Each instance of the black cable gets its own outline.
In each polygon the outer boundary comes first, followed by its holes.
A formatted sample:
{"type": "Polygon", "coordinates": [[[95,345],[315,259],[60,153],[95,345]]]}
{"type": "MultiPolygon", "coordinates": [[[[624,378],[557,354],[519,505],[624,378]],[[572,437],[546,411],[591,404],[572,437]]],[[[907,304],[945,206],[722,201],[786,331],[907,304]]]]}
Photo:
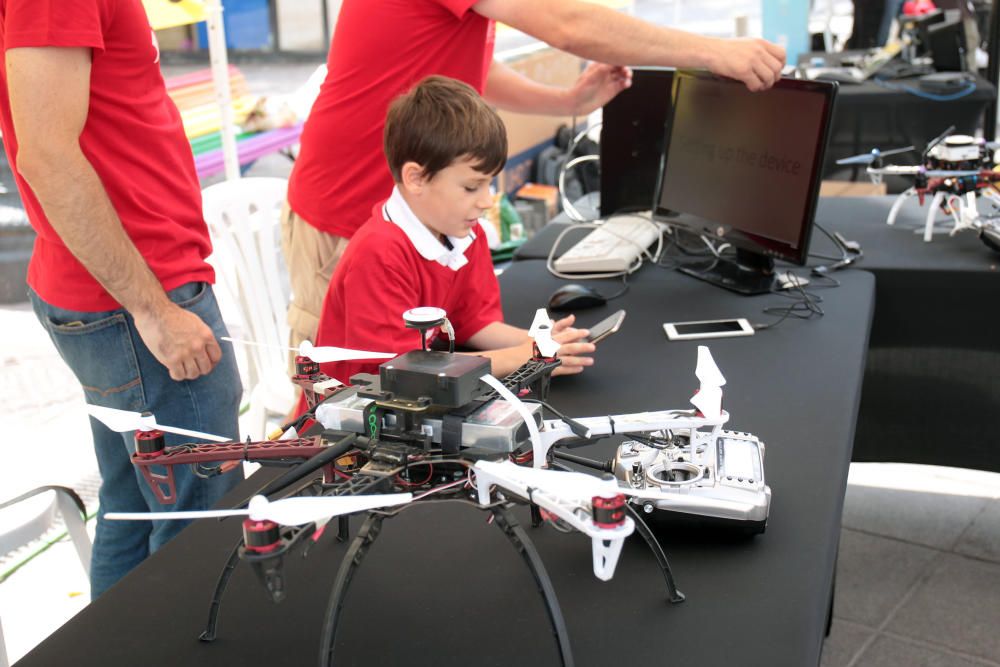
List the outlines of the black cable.
{"type": "Polygon", "coordinates": [[[579,465],[604,472],[613,472],[613,461],[602,461],[591,459],[561,451],[554,448],[551,451],[554,458],[578,464],[579,465]]]}
{"type": "MultiPolygon", "coordinates": [[[[794,289],[798,291],[800,296],[792,305],[781,307],[768,307],[763,310],[764,314],[775,315],[780,314],[779,320],[764,324],[754,324],[753,328],[757,331],[775,328],[790,317],[805,320],[823,316],[824,312],[819,304],[822,300],[805,291],[801,285],[795,285],[794,289]]],[[[780,295],[787,297],[792,295],[780,295]]]]}
{"type": "Polygon", "coordinates": [[[539,399],[522,399],[522,402],[539,404],[567,424],[575,435],[581,438],[587,438],[588,429],[577,421],[567,416],[553,407],[549,404],[539,399]]]}

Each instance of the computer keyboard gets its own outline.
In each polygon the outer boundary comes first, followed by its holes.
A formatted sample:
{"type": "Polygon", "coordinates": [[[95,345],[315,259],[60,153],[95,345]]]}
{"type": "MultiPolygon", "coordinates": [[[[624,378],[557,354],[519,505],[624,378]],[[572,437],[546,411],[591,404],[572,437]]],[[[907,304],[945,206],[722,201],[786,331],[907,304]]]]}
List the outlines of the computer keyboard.
{"type": "Polygon", "coordinates": [[[553,266],[558,272],[571,273],[623,272],[630,270],[645,250],[658,241],[661,235],[661,227],[648,217],[637,215],[620,215],[611,217],[578,242],[554,262],[553,266]]]}

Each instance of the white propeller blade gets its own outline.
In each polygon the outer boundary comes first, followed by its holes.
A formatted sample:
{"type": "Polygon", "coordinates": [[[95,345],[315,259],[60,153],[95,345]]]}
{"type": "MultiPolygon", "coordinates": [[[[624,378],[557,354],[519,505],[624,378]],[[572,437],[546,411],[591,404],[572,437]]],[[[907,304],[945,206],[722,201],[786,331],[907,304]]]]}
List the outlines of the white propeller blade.
{"type": "Polygon", "coordinates": [[[541,308],[536,311],[535,317],[529,329],[529,334],[534,340],[538,348],[540,354],[544,357],[554,357],[562,345],[552,339],[552,328],[553,324],[545,308],[541,308]]]}
{"type": "Polygon", "coordinates": [[[700,382],[699,392],[691,398],[691,403],[697,407],[707,418],[712,419],[717,418],[721,415],[722,393],[721,387],[727,382],[715,362],[707,346],[698,346],[698,359],[695,373],[700,382]]]}
{"type": "Polygon", "coordinates": [[[315,346],[308,340],[302,342],[298,349],[281,346],[276,346],[222,336],[222,340],[247,345],[289,350],[308,357],[316,363],[325,363],[339,361],[374,359],[389,359],[400,356],[396,353],[364,351],[330,346],[315,346]]]}
{"type": "Polygon", "coordinates": [[[248,508],[243,510],[218,510],[138,513],[107,513],[104,518],[116,520],[158,520],[210,518],[248,515],[253,519],[259,521],[268,520],[286,526],[301,525],[336,516],[377,508],[405,504],[412,500],[412,493],[348,496],[293,497],[270,502],[263,496],[255,496],[250,500],[248,508]]]}
{"type": "Polygon", "coordinates": [[[301,342],[298,352],[302,355],[308,357],[317,363],[325,363],[339,361],[375,359],[391,359],[400,355],[394,353],[365,351],[329,346],[314,346],[309,340],[301,342]]]}
{"type": "Polygon", "coordinates": [[[707,419],[716,419],[720,417],[722,412],[721,408],[722,402],[722,389],[717,388],[703,388],[689,400],[707,419]]]}
{"type": "Polygon", "coordinates": [[[159,424],[155,420],[154,415],[144,415],[140,413],[92,405],[87,405],[88,413],[110,429],[117,432],[125,432],[139,430],[146,431],[156,429],[162,431],[218,442],[230,442],[231,439],[216,435],[193,430],[159,424]]]}
{"type": "Polygon", "coordinates": [[[702,388],[709,387],[720,387],[725,385],[726,381],[715,362],[710,350],[707,346],[699,346],[695,375],[700,380],[702,388]]]}
{"type": "Polygon", "coordinates": [[[536,312],[535,316],[529,329],[529,335],[533,337],[536,335],[537,331],[540,327],[545,326],[551,329],[553,324],[545,308],[539,308],[536,312]]]}
{"type": "Polygon", "coordinates": [[[538,348],[539,352],[543,357],[550,358],[555,356],[562,345],[554,340],[553,340],[550,329],[540,328],[534,337],[535,342],[538,348]]]}

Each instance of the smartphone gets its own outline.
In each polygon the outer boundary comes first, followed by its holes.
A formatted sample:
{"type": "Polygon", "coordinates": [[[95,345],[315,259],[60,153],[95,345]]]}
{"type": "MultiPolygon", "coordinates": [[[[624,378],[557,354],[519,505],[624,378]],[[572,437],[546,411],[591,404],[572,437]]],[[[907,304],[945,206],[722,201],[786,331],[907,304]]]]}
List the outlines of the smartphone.
{"type": "Polygon", "coordinates": [[[586,342],[596,343],[618,331],[626,315],[626,310],[619,310],[607,318],[588,328],[590,332],[588,337],[583,340],[586,342]]]}
{"type": "Polygon", "coordinates": [[[669,340],[687,340],[741,336],[749,336],[754,334],[754,330],[751,324],[744,318],[727,319],[670,323],[663,323],[664,330],[669,340]]]}

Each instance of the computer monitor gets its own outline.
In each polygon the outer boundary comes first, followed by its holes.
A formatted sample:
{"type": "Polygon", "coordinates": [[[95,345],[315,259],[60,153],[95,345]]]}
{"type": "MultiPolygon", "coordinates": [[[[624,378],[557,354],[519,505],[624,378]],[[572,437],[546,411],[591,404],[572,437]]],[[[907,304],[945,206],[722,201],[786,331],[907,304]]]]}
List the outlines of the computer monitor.
{"type": "Polygon", "coordinates": [[[771,291],[775,258],[803,266],[806,260],[837,83],[782,78],[768,91],[752,93],[741,83],[702,72],[677,71],[672,88],[673,111],[668,122],[654,210],[657,218],[673,226],[729,244],[736,249],[735,257],[714,258],[703,265],[684,265],[683,272],[746,295],[771,291]]]}

